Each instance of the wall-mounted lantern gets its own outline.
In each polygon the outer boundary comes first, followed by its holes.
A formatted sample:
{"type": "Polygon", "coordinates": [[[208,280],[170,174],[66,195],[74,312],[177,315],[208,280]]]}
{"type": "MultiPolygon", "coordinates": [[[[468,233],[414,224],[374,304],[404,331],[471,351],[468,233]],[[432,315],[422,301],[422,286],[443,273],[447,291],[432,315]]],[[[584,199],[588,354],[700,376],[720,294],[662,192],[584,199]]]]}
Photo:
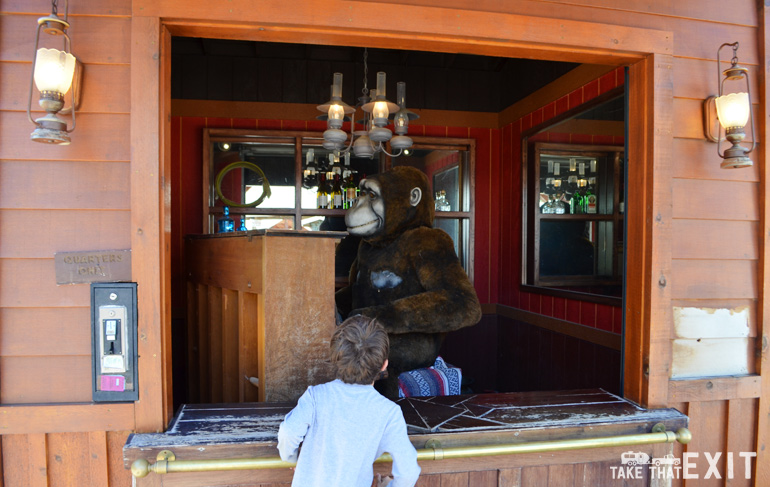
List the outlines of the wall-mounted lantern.
{"type": "MultiPolygon", "coordinates": [[[[721,168],[735,168],[752,166],[752,160],[747,156],[754,148],[756,144],[754,132],[754,125],[748,77],[748,69],[738,64],[737,53],[739,42],[722,44],[717,52],[717,64],[719,95],[707,98],[704,102],[704,129],[706,137],[711,141],[718,144],[717,151],[720,157],[724,159],[721,168]],[[733,48],[733,54],[730,67],[721,72],[720,50],[727,45],[733,48]],[[745,80],[745,91],[726,93],[725,86],[726,82],[739,81],[745,80]],[[747,148],[741,145],[746,135],[744,129],[751,117],[751,147],[747,148]],[[724,137],[733,145],[721,153],[722,129],[724,129],[724,137]],[[719,126],[714,134],[714,110],[719,121],[719,126]]],[[[744,87],[730,84],[739,90],[744,87]]]]}
{"type": "Polygon", "coordinates": [[[64,19],[58,16],[58,0],[52,0],[52,12],[49,16],[39,18],[37,28],[27,111],[29,120],[36,126],[30,137],[33,141],[45,143],[65,145],[70,143],[69,133],[75,129],[75,117],[76,95],[80,82],[80,76],[74,76],[80,66],[77,60],[71,53],[71,41],[66,31],[70,25],[67,19],[67,5],[65,1],[64,19]],[[56,49],[39,48],[41,30],[47,34],[63,37],[63,52],[56,49]],[[40,93],[39,105],[48,113],[39,119],[32,119],[31,108],[33,92],[33,82],[40,93]],[[72,106],[64,110],[64,97],[73,85],[73,77],[75,85],[72,90],[72,106]],[[65,113],[72,112],[72,126],[68,129],[66,121],[59,117],[60,112],[65,113]]]}

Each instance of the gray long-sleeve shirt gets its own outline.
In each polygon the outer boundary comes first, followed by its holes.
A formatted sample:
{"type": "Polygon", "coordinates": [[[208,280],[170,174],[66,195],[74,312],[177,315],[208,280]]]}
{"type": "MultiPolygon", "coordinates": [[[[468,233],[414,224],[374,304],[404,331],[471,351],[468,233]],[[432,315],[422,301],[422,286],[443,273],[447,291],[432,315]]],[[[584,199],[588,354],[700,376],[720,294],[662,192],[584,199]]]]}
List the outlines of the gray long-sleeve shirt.
{"type": "Polygon", "coordinates": [[[309,387],[299,400],[297,405],[286,417],[279,427],[278,438],[278,447],[281,458],[285,461],[297,461],[292,487],[309,487],[321,485],[333,485],[339,487],[370,487],[373,479],[373,461],[386,451],[393,457],[392,474],[394,478],[388,487],[413,487],[420,473],[415,449],[409,441],[403,416],[400,407],[380,394],[370,385],[347,384],[338,379],[327,383],[309,387]],[[302,448],[297,460],[298,449],[301,442],[302,448]]]}

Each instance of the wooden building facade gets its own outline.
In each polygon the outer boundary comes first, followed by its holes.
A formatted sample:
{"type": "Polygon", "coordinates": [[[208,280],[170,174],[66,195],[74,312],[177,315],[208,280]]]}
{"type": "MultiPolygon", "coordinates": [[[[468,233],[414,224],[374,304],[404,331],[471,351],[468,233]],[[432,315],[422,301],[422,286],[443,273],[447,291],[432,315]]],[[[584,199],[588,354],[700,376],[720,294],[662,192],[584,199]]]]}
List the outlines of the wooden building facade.
{"type": "MultiPolygon", "coordinates": [[[[751,479],[734,479],[730,485],[770,485],[770,359],[768,346],[770,316],[766,304],[770,228],[766,201],[768,117],[768,9],[760,2],[706,2],[633,1],[519,2],[316,0],[302,2],[71,0],[69,7],[74,52],[85,65],[82,101],[69,147],[31,143],[26,110],[36,19],[51,12],[45,1],[0,0],[0,418],[2,486],[131,485],[131,474],[124,468],[122,448],[130,432],[164,432],[173,414],[171,345],[173,229],[179,222],[173,158],[183,152],[185,115],[200,129],[219,113],[173,111],[170,93],[171,36],[394,48],[574,62],[628,69],[629,117],[628,125],[629,193],[639,211],[629,212],[625,310],[580,308],[567,320],[597,328],[597,314],[625,317],[625,333],[610,325],[610,342],[625,353],[623,397],[650,408],[675,408],[688,415],[694,441],[674,452],[757,452],[751,479]],[[132,255],[132,280],[139,284],[139,400],[132,403],[91,403],[90,307],[88,285],[56,286],[53,257],[55,252],[130,248],[132,255]],[[715,146],[703,137],[701,101],[716,92],[716,50],[723,42],[741,42],[740,60],[750,70],[758,143],[751,169],[721,170],[715,146]],[[749,318],[747,375],[676,379],[671,371],[682,359],[681,311],[742,312],[749,318]]],[[[566,92],[538,94],[490,118],[447,113],[420,123],[447,136],[478,138],[475,269],[474,282],[487,314],[567,319],[567,302],[520,291],[521,210],[508,191],[520,184],[521,173],[515,162],[522,132],[536,124],[544,106],[557,105],[582,83],[578,83],[566,92]]],[[[274,106],[248,117],[229,115],[234,119],[279,119],[274,106]]],[[[735,337],[718,334],[711,339],[718,362],[722,342],[735,337]]],[[[696,485],[721,485],[726,481],[713,478],[696,485]]],[[[447,473],[450,485],[465,485],[447,473]]],[[[698,464],[702,478],[708,464],[698,464]]],[[[725,472],[726,455],[718,461],[725,472]]]]}

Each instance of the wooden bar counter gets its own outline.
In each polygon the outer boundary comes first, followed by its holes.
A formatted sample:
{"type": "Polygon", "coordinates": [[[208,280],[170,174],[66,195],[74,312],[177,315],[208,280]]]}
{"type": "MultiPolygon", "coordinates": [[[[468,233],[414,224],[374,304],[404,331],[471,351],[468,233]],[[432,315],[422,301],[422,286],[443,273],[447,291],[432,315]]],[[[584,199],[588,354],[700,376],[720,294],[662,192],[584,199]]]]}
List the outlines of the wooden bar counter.
{"type": "Polygon", "coordinates": [[[328,345],[335,324],[334,281],[334,246],[347,233],[276,230],[266,230],[189,236],[185,240],[185,255],[187,279],[187,383],[190,401],[198,402],[295,401],[310,384],[328,379],[328,345]]]}
{"type": "MultiPolygon", "coordinates": [[[[447,458],[421,461],[422,474],[417,486],[446,486],[491,487],[584,485],[589,486],[612,485],[669,485],[661,474],[668,468],[654,466],[655,459],[663,460],[674,451],[671,443],[640,444],[562,450],[546,449],[532,453],[500,454],[452,459],[448,453],[458,447],[482,448],[495,445],[535,445],[547,442],[556,445],[574,440],[605,439],[648,434],[658,425],[663,425],[668,432],[687,426],[687,417],[673,409],[647,410],[612,394],[599,389],[591,390],[469,395],[400,399],[412,443],[418,451],[434,444],[436,454],[447,458]],[[628,452],[647,455],[652,463],[643,465],[622,464],[622,455],[628,452]]],[[[124,449],[124,465],[129,469],[139,458],[154,463],[160,452],[171,451],[177,461],[277,457],[276,440],[278,426],[293,403],[254,403],[250,404],[191,405],[182,407],[166,434],[135,434],[130,436],[124,449]]],[[[274,469],[154,473],[136,479],[136,487],[210,485],[265,486],[288,485],[291,481],[292,471],[284,465],[274,469]]],[[[375,472],[386,474],[390,469],[390,462],[375,464],[375,472]]],[[[669,476],[682,475],[681,465],[672,465],[669,476]]]]}

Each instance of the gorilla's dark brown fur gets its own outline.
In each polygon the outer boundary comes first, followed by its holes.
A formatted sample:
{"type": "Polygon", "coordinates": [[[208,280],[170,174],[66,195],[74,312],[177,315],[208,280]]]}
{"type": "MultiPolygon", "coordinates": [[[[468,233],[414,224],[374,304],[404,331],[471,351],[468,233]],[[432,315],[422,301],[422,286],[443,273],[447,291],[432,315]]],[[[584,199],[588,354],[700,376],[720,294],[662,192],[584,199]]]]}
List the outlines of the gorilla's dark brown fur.
{"type": "Polygon", "coordinates": [[[398,375],[402,372],[433,365],[447,332],[476,324],[481,319],[481,310],[477,296],[455,253],[452,239],[442,230],[432,228],[434,205],[426,176],[420,171],[411,167],[399,166],[387,172],[370,177],[380,183],[385,206],[385,225],[383,230],[362,240],[350,272],[350,286],[339,291],[336,296],[338,309],[343,317],[359,314],[377,318],[387,330],[390,340],[390,353],[387,379],[375,385],[386,397],[397,398],[398,375]],[[416,207],[409,204],[410,191],[417,186],[422,190],[422,198],[416,207]]]}

